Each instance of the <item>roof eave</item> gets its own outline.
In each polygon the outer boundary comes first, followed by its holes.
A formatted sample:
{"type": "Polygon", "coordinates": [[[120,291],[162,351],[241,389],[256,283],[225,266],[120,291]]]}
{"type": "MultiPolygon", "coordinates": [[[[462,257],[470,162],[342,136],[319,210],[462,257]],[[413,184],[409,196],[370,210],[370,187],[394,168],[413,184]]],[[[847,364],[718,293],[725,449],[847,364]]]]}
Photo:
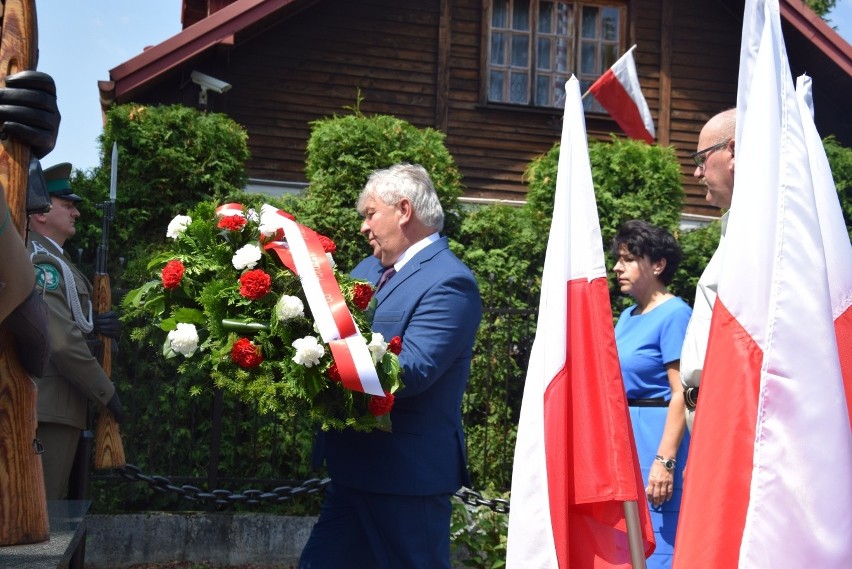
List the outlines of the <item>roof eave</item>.
{"type": "Polygon", "coordinates": [[[848,75],[852,77],[852,46],[847,42],[833,29],[801,0],[787,0],[780,3],[780,10],[782,17],[818,48],[842,70],[848,75]]]}
{"type": "Polygon", "coordinates": [[[177,66],[216,45],[232,43],[236,33],[261,20],[280,9],[291,4],[297,4],[304,0],[238,0],[159,44],[147,49],[140,54],[110,70],[110,81],[99,81],[102,103],[109,101],[124,102],[135,90],[177,66]]]}

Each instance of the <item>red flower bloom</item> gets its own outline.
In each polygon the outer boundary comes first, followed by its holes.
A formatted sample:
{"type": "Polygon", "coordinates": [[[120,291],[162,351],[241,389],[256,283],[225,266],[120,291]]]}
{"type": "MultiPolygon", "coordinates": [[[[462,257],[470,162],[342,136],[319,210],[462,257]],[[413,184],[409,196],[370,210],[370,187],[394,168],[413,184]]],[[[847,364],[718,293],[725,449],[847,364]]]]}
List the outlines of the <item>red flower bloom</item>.
{"type": "Polygon", "coordinates": [[[231,358],[234,363],[244,368],[252,368],[261,364],[264,360],[259,346],[255,346],[248,338],[241,338],[234,343],[231,353],[231,358]]]}
{"type": "Polygon", "coordinates": [[[388,351],[389,351],[396,355],[399,355],[402,349],[402,341],[400,336],[394,336],[388,344],[388,351]]]}
{"type": "Polygon", "coordinates": [[[218,229],[225,229],[229,231],[241,231],[247,222],[246,218],[241,215],[229,215],[221,217],[217,225],[218,229]]]}
{"type": "Polygon", "coordinates": [[[336,382],[341,382],[342,380],[337,365],[333,362],[327,371],[329,378],[336,382]]]}
{"type": "Polygon", "coordinates": [[[183,277],[185,270],[183,263],[179,260],[170,260],[165,266],[162,271],[161,276],[164,288],[167,289],[173,289],[179,287],[183,277]]]}
{"type": "Polygon", "coordinates": [[[336,245],[333,240],[326,236],[322,235],[318,235],[321,244],[325,253],[332,253],[336,252],[336,245]]]}
{"type": "Polygon", "coordinates": [[[378,417],[389,413],[393,407],[394,401],[394,395],[391,393],[386,393],[384,397],[371,396],[371,397],[368,403],[368,411],[374,416],[378,417]]]}
{"type": "Polygon", "coordinates": [[[353,290],[353,302],[358,309],[362,310],[366,310],[373,296],[373,288],[371,285],[362,283],[355,283],[353,290]]]}
{"type": "Polygon", "coordinates": [[[271,286],[271,277],[261,269],[256,269],[245,272],[240,278],[240,294],[245,297],[251,300],[257,300],[269,293],[271,286]]]}

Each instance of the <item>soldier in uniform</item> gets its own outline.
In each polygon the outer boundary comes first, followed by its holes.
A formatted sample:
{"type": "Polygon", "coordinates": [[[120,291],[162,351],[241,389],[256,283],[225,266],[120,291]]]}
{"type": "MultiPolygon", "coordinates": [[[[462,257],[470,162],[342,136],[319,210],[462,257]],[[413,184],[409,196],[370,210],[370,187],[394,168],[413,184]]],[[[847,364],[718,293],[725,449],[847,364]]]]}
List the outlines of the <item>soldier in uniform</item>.
{"type": "Polygon", "coordinates": [[[36,289],[42,291],[50,318],[50,357],[42,377],[35,378],[38,388],[38,436],[44,446],[43,463],[47,500],[53,500],[65,498],[78,441],[87,421],[88,401],[92,400],[106,406],[118,423],[122,415],[121,404],[114,386],[90,350],[91,340],[95,332],[116,335],[118,323],[115,314],[111,313],[99,322],[92,309],[92,284],[74,265],[63,249],[65,242],[76,233],[75,223],[81,214],[75,205],[83,200],[72,191],[70,183],[71,164],[63,163],[44,170],[44,175],[52,206],[49,212],[30,214],[29,250],[35,271],[36,289]]]}

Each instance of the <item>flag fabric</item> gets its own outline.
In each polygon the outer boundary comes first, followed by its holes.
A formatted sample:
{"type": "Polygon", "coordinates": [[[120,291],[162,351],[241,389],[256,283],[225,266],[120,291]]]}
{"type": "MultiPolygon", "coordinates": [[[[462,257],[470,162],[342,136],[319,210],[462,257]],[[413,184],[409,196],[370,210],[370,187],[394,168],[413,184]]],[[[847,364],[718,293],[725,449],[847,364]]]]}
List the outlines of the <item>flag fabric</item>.
{"type": "MultiPolygon", "coordinates": [[[[822,143],[813,120],[802,120],[805,134],[814,186],[816,204],[824,246],[833,317],[848,410],[852,425],[852,308],[852,248],[849,244],[848,235],[832,175],[822,143]]],[[[804,75],[797,79],[796,92],[801,115],[814,117],[811,78],[804,75]]]]}
{"type": "Polygon", "coordinates": [[[630,422],[616,348],[599,223],[591,175],[582,103],[577,79],[573,77],[566,83],[566,101],[557,177],[554,213],[547,246],[536,334],[526,379],[514,459],[508,538],[507,565],[508,569],[552,569],[572,567],[627,567],[631,565],[623,502],[637,500],[645,557],[654,551],[654,539],[630,422]]]}
{"type": "Polygon", "coordinates": [[[642,93],[632,52],[637,47],[634,45],[620,58],[596,81],[592,85],[589,90],[629,137],[653,144],[655,136],[655,130],[649,107],[642,93]]]}
{"type": "Polygon", "coordinates": [[[746,0],[738,87],[735,185],[726,238],[728,244],[722,264],[698,406],[692,437],[674,559],[675,568],[784,567],[852,567],[852,440],[840,353],[849,353],[852,335],[835,333],[836,328],[848,325],[851,280],[848,235],[835,226],[843,223],[827,162],[810,113],[801,109],[794,89],[781,30],[778,0],[746,0]]]}

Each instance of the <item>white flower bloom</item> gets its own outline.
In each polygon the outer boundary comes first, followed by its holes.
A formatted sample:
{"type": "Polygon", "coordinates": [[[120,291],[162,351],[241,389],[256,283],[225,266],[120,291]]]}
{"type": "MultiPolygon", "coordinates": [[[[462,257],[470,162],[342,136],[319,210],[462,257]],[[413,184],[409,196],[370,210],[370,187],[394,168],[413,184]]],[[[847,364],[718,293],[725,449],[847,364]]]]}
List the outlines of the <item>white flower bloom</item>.
{"type": "Polygon", "coordinates": [[[233,207],[227,207],[217,211],[216,214],[217,217],[235,216],[235,215],[240,216],[245,218],[246,214],[240,209],[233,207]]]}
{"type": "Polygon", "coordinates": [[[192,220],[189,216],[183,215],[176,215],[168,225],[166,234],[168,238],[177,239],[186,229],[192,220]]]}
{"type": "Polygon", "coordinates": [[[264,204],[261,208],[259,231],[263,236],[268,237],[276,234],[277,231],[284,228],[284,217],[277,213],[278,209],[268,204],[264,204]]]}
{"type": "Polygon", "coordinates": [[[276,304],[275,309],[275,314],[280,321],[283,321],[304,316],[304,303],[297,297],[283,294],[276,304]]]}
{"type": "Polygon", "coordinates": [[[387,351],[387,345],[382,334],[380,333],[374,332],[370,342],[367,346],[372,356],[375,363],[379,363],[382,359],[387,351]]]}
{"type": "Polygon", "coordinates": [[[252,208],[249,208],[247,212],[247,216],[246,216],[249,221],[258,222],[259,220],[259,216],[256,210],[252,208]]]}
{"type": "Polygon", "coordinates": [[[316,337],[311,336],[307,336],[296,340],[291,345],[296,349],[296,353],[292,359],[296,363],[309,368],[319,364],[320,359],[325,353],[325,348],[321,345],[316,337]]]}
{"type": "Polygon", "coordinates": [[[252,269],[256,266],[262,255],[262,250],[256,245],[252,244],[248,244],[237,250],[232,259],[232,264],[237,270],[252,269]]]}
{"type": "Polygon", "coordinates": [[[170,331],[167,336],[171,349],[176,352],[188,357],[194,354],[198,346],[199,338],[195,325],[186,323],[178,323],[176,330],[170,331]]]}

